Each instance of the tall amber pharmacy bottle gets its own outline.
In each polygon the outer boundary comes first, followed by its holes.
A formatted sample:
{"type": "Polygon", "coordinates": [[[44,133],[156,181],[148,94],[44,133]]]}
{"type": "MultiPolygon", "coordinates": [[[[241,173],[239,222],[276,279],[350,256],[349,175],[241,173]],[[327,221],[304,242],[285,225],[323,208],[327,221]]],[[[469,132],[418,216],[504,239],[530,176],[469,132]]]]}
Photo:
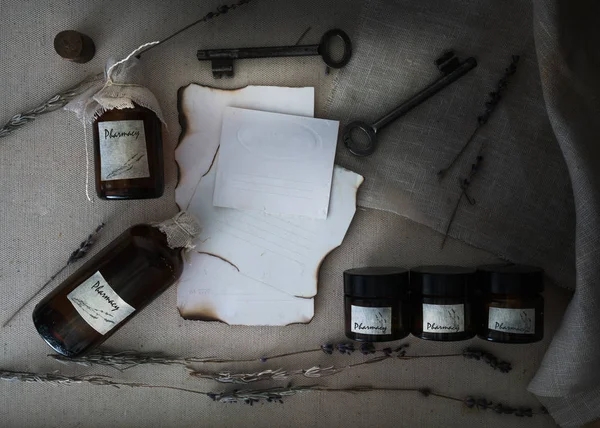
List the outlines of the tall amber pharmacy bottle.
{"type": "Polygon", "coordinates": [[[147,305],[178,280],[183,270],[182,248],[191,244],[200,229],[191,215],[183,212],[173,218],[155,226],[142,224],[129,228],[67,279],[37,305],[33,313],[33,321],[40,335],[56,352],[69,357],[76,357],[101,344],[147,305]]]}

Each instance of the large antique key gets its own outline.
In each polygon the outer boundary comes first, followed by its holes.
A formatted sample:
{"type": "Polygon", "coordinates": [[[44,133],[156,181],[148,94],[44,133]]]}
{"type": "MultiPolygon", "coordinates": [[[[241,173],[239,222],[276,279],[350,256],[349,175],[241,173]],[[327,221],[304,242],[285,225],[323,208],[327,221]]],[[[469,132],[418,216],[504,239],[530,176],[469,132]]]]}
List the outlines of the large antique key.
{"type": "Polygon", "coordinates": [[[343,133],[343,140],[346,147],[353,155],[362,157],[370,155],[375,151],[377,144],[377,136],[379,132],[383,128],[408,112],[426,100],[464,75],[477,66],[476,58],[470,57],[461,63],[452,52],[448,52],[443,56],[436,60],[436,64],[443,74],[443,76],[381,118],[371,124],[361,121],[355,121],[346,126],[343,133]]]}
{"type": "Polygon", "coordinates": [[[304,56],[313,56],[320,55],[325,63],[330,67],[335,68],[340,68],[346,65],[350,60],[352,53],[352,46],[349,36],[343,31],[339,29],[333,29],[328,31],[323,35],[319,44],[312,45],[244,48],[234,49],[222,49],[198,50],[197,55],[198,60],[212,60],[212,70],[214,78],[229,77],[233,77],[234,73],[233,60],[240,59],[275,57],[304,56]],[[335,58],[332,51],[333,43],[337,37],[343,42],[343,55],[338,59],[335,58]]]}

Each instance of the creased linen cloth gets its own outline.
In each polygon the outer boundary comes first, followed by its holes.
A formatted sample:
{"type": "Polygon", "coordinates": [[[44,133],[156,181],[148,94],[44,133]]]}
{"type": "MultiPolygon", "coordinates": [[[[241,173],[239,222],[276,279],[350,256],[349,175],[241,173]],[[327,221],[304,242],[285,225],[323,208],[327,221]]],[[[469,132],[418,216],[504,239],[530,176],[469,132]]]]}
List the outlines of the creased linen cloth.
{"type": "Polygon", "coordinates": [[[358,119],[374,120],[438,77],[432,61],[447,48],[457,48],[459,54],[478,58],[478,68],[380,133],[378,150],[368,158],[355,158],[340,145],[337,162],[366,176],[359,198],[360,205],[391,211],[444,232],[460,192],[458,181],[466,176],[480,144],[484,144],[482,171],[475,177],[469,191],[476,204],[462,204],[449,234],[510,260],[542,266],[561,286],[578,287],[561,326],[529,390],[537,394],[562,426],[577,426],[600,417],[600,259],[600,169],[600,150],[598,146],[600,107],[600,57],[598,49],[600,5],[591,1],[546,0],[524,1],[425,1],[421,2],[370,0],[363,5],[354,59],[340,74],[329,104],[329,115],[346,122],[358,119]],[[513,55],[522,55],[518,70],[494,114],[448,179],[439,182],[435,173],[451,160],[474,129],[476,117],[483,112],[484,102],[513,55]]]}
{"type": "Polygon", "coordinates": [[[359,24],[353,57],[348,66],[340,70],[329,104],[328,115],[345,123],[355,120],[373,121],[379,118],[441,76],[433,61],[447,50],[453,48],[462,59],[472,55],[479,63],[475,69],[378,133],[379,144],[374,154],[363,159],[350,154],[342,143],[338,145],[337,163],[366,177],[359,196],[359,205],[395,212],[444,233],[461,191],[459,181],[467,176],[480,144],[485,144],[482,164],[469,189],[469,194],[477,203],[472,206],[463,198],[450,231],[451,236],[510,260],[542,266],[550,276],[563,286],[574,287],[574,208],[568,172],[547,115],[542,94],[532,29],[532,4],[523,0],[495,1],[452,0],[448,1],[370,0],[365,2],[359,24]],[[468,139],[485,109],[484,103],[509,64],[513,55],[521,55],[517,70],[496,110],[457,164],[441,182],[436,173],[448,164],[468,139]]]}
{"type": "Polygon", "coordinates": [[[570,172],[575,202],[576,218],[576,250],[577,290],[538,372],[529,387],[550,410],[556,421],[564,427],[578,426],[600,416],[600,139],[600,52],[598,48],[600,29],[598,22],[600,15],[600,3],[596,1],[536,0],[534,4],[534,31],[542,84],[548,115],[570,172]]]}

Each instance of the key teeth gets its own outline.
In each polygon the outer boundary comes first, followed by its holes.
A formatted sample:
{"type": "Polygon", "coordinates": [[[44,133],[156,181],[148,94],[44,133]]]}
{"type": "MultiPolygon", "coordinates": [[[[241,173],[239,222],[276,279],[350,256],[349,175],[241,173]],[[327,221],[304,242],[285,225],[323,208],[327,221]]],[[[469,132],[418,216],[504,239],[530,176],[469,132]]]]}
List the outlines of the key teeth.
{"type": "Polygon", "coordinates": [[[435,66],[439,68],[453,57],[455,57],[455,53],[453,50],[449,50],[445,52],[440,57],[435,60],[435,66]]]}
{"type": "Polygon", "coordinates": [[[448,50],[438,58],[434,62],[436,66],[444,75],[448,75],[457,69],[461,65],[461,61],[455,54],[454,50],[448,50]]]}

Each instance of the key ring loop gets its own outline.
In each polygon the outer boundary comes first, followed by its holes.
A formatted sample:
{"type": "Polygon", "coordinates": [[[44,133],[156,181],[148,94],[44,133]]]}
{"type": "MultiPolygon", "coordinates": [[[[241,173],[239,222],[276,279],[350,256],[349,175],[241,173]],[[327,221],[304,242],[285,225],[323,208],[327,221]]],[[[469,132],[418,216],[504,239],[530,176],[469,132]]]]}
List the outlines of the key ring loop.
{"type": "Polygon", "coordinates": [[[359,157],[365,157],[370,155],[376,150],[377,140],[376,132],[373,127],[365,122],[359,121],[355,121],[346,126],[342,138],[346,147],[350,152],[352,154],[359,157]],[[360,132],[367,136],[366,144],[358,144],[353,137],[358,132],[360,132]]]}
{"type": "Polygon", "coordinates": [[[318,53],[322,56],[323,60],[329,67],[336,68],[340,68],[346,65],[350,61],[352,54],[352,46],[350,38],[345,32],[340,29],[333,29],[328,31],[323,35],[318,48],[318,53]],[[329,49],[331,41],[337,37],[339,37],[342,41],[344,45],[344,52],[341,59],[337,60],[333,58],[329,49]]]}

